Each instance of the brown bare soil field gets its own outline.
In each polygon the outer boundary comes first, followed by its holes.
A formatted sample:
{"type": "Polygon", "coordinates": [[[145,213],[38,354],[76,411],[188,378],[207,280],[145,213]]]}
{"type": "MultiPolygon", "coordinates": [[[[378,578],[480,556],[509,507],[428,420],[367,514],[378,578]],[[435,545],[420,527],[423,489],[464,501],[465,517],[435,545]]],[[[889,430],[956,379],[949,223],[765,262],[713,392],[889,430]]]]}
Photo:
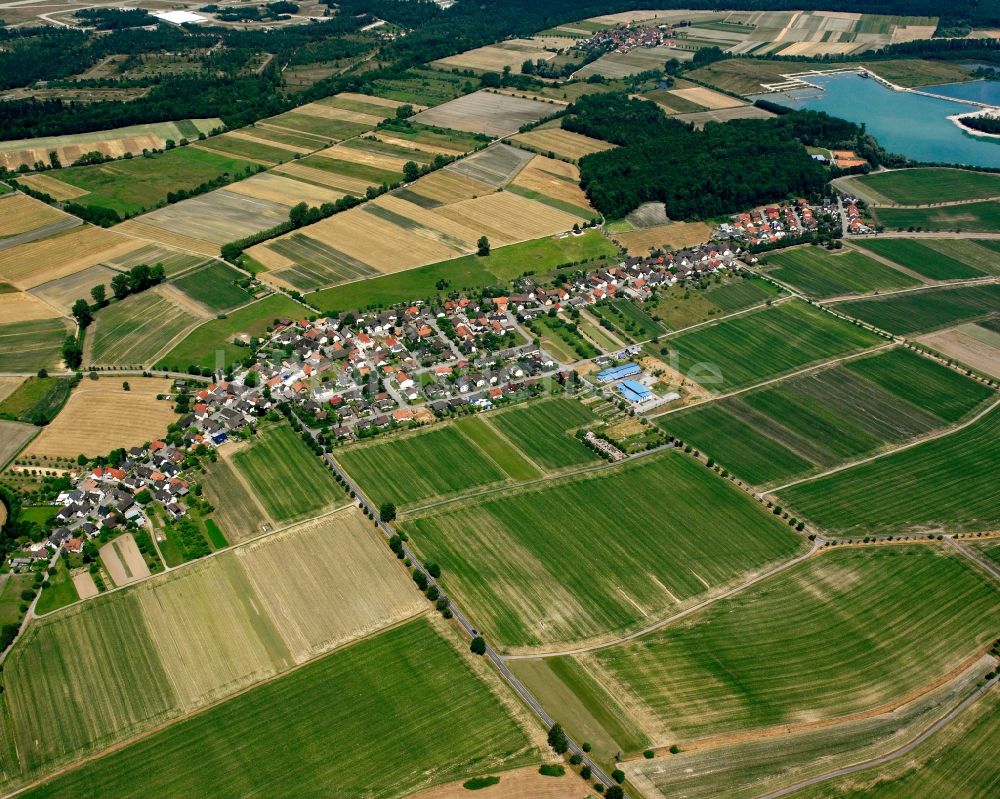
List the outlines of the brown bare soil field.
{"type": "Polygon", "coordinates": [[[449,204],[461,200],[475,198],[495,191],[493,186],[460,174],[452,170],[440,169],[422,178],[415,184],[408,188],[408,192],[441,204],[449,204]]]}
{"type": "Polygon", "coordinates": [[[974,325],[962,325],[956,328],[936,332],[920,337],[918,341],[977,370],[995,377],[1000,377],[1000,335],[996,334],[974,325]],[[990,340],[995,339],[996,343],[990,340]]]}
{"type": "Polygon", "coordinates": [[[25,292],[0,293],[0,319],[3,323],[29,321],[57,317],[63,315],[46,303],[25,292]]]}
{"type": "Polygon", "coordinates": [[[107,229],[89,226],[74,229],[64,234],[28,243],[0,251],[0,278],[22,289],[28,289],[79,272],[103,261],[142,247],[144,243],[107,229]]]}
{"type": "Polygon", "coordinates": [[[407,799],[467,799],[472,796],[482,799],[583,799],[594,795],[583,780],[569,769],[562,777],[547,777],[540,774],[536,765],[518,769],[494,774],[501,779],[498,784],[470,791],[462,786],[464,781],[458,781],[439,786],[411,795],[407,799]]]}
{"type": "Polygon", "coordinates": [[[170,381],[165,379],[134,377],[129,376],[130,392],[123,391],[121,378],[104,377],[94,381],[86,379],[75,388],[66,404],[56,418],[29,446],[27,454],[39,456],[57,456],[74,457],[81,453],[91,456],[105,455],[115,448],[136,446],[165,434],[167,426],[176,420],[172,402],[155,398],[158,393],[170,393],[170,381]]]}
{"type": "Polygon", "coordinates": [[[18,179],[35,190],[45,193],[60,201],[71,200],[89,193],[89,192],[45,174],[31,174],[18,179]]]}
{"type": "Polygon", "coordinates": [[[713,90],[701,86],[697,87],[670,90],[668,93],[699,105],[711,110],[715,110],[746,105],[743,101],[731,97],[713,90]]]}
{"type": "Polygon", "coordinates": [[[24,382],[25,378],[18,376],[0,376],[0,403],[9,396],[24,382]]]}
{"type": "Polygon", "coordinates": [[[294,108],[295,112],[319,118],[346,121],[375,126],[382,122],[385,117],[381,117],[370,114],[361,113],[316,103],[310,103],[294,108]]]}
{"type": "Polygon", "coordinates": [[[111,297],[110,282],[117,272],[103,265],[97,265],[57,280],[39,285],[31,289],[30,293],[59,311],[62,315],[68,315],[75,300],[81,298],[90,299],[90,288],[100,284],[105,285],[107,297],[111,297]]]}
{"type": "Polygon", "coordinates": [[[0,239],[39,229],[70,216],[40,201],[26,195],[18,193],[14,193],[0,199],[0,239]]]}
{"type": "Polygon", "coordinates": [[[546,196],[586,209],[590,208],[590,203],[579,185],[579,171],[575,165],[538,155],[515,177],[512,185],[538,192],[546,196]]]}
{"type": "MultiPolygon", "coordinates": [[[[140,220],[146,217],[138,219],[130,219],[115,227],[119,231],[154,242],[177,248],[189,252],[207,256],[217,256],[219,252],[219,245],[207,240],[167,230],[140,220]]],[[[142,242],[136,242],[141,246],[142,242]]]]}
{"type": "Polygon", "coordinates": [[[558,110],[558,106],[485,91],[480,91],[458,98],[415,115],[412,120],[423,124],[471,132],[478,132],[493,136],[505,136],[515,133],[525,124],[536,121],[558,110]]]}
{"type": "Polygon", "coordinates": [[[131,533],[126,533],[101,547],[99,551],[100,556],[115,586],[120,586],[135,582],[150,576],[149,570],[131,533]]]}
{"type": "Polygon", "coordinates": [[[4,465],[18,453],[25,444],[35,433],[37,428],[31,424],[7,420],[0,420],[0,468],[4,465]]]}
{"type": "Polygon", "coordinates": [[[533,148],[576,160],[588,154],[614,148],[615,145],[580,134],[558,128],[543,129],[539,128],[528,132],[515,135],[511,140],[515,142],[521,142],[533,148]]]}
{"type": "Polygon", "coordinates": [[[79,597],[82,600],[88,599],[98,595],[99,591],[91,575],[85,569],[72,574],[72,581],[79,597]]]}
{"type": "Polygon", "coordinates": [[[426,603],[413,588],[406,572],[360,512],[352,507],[331,515],[304,523],[286,532],[258,539],[235,550],[238,559],[259,597],[265,613],[272,618],[296,664],[336,647],[425,611],[426,603]],[[282,573],[298,575],[293,579],[276,580],[275,576],[282,573]]]}
{"type": "Polygon", "coordinates": [[[703,243],[709,240],[712,228],[703,222],[672,222],[665,225],[614,235],[613,239],[622,246],[626,247],[630,255],[638,256],[648,255],[650,248],[678,249],[703,243]]]}
{"type": "Polygon", "coordinates": [[[312,206],[318,206],[328,202],[334,202],[345,195],[333,189],[325,188],[270,172],[263,172],[229,186],[228,190],[235,193],[292,207],[300,202],[305,202],[312,206]]]}

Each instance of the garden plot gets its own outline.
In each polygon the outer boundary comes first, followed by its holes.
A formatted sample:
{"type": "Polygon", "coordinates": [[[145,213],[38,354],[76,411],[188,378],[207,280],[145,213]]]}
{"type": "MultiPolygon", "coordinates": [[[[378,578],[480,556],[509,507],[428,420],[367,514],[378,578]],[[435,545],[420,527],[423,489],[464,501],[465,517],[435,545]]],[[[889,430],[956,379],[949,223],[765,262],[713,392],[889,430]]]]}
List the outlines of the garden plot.
{"type": "Polygon", "coordinates": [[[87,226],[76,228],[63,234],[0,251],[0,280],[8,282],[23,290],[29,289],[73,274],[107,260],[141,248],[144,243],[112,231],[101,228],[87,226]]]}
{"type": "Polygon", "coordinates": [[[4,324],[54,318],[63,315],[30,293],[22,292],[7,292],[0,294],[0,319],[4,324]]]}
{"type": "Polygon", "coordinates": [[[90,457],[105,455],[113,449],[136,446],[165,435],[167,426],[177,420],[172,401],[156,399],[158,394],[169,393],[171,384],[167,379],[128,377],[129,391],[123,389],[122,380],[110,377],[95,380],[85,380],[76,387],[57,416],[31,444],[26,454],[42,457],[74,457],[81,453],[90,457]]]}
{"type": "Polygon", "coordinates": [[[110,282],[117,272],[102,265],[98,265],[57,280],[42,284],[30,289],[30,293],[59,311],[64,315],[69,315],[73,304],[78,299],[82,298],[91,301],[90,289],[98,285],[104,285],[108,297],[112,296],[110,282]]]}
{"type": "Polygon", "coordinates": [[[517,132],[521,126],[534,122],[554,112],[559,106],[479,90],[413,116],[412,121],[437,127],[448,128],[469,132],[483,133],[492,136],[506,136],[517,132]]]}
{"type": "Polygon", "coordinates": [[[139,581],[150,576],[148,567],[131,533],[127,533],[100,547],[99,555],[115,586],[120,586],[139,581]]]}
{"type": "Polygon", "coordinates": [[[532,155],[522,150],[503,144],[491,146],[466,158],[449,165],[445,169],[491,186],[497,188],[507,185],[528,162],[532,160],[532,155]]]}
{"type": "Polygon", "coordinates": [[[191,303],[181,304],[160,285],[139,294],[129,296],[97,312],[92,333],[87,343],[86,362],[95,365],[145,366],[154,362],[157,355],[170,346],[172,342],[200,319],[208,319],[208,312],[201,309],[201,314],[194,314],[191,303]]]}
{"type": "Polygon", "coordinates": [[[613,149],[615,145],[577,133],[556,128],[539,128],[511,137],[511,141],[519,143],[544,153],[552,153],[556,156],[576,160],[591,153],[613,149]]]}
{"type": "Polygon", "coordinates": [[[32,197],[18,193],[13,193],[3,197],[0,201],[0,244],[7,238],[41,230],[52,224],[76,219],[32,197]]]}

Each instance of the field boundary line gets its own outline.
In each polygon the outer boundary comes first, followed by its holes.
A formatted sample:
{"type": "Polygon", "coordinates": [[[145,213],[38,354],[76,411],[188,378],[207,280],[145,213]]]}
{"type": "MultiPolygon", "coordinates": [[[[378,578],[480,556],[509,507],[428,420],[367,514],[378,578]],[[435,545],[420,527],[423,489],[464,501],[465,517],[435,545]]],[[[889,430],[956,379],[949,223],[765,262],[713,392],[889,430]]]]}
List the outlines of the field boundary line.
{"type": "MultiPolygon", "coordinates": [[[[660,340],[668,339],[686,332],[719,323],[735,317],[744,315],[781,304],[797,298],[804,299],[804,296],[780,283],[785,290],[790,292],[789,296],[780,297],[770,300],[770,305],[765,301],[756,305],[735,311],[729,314],[702,321],[679,329],[666,332],[660,336],[660,340]]],[[[653,340],[647,339],[644,344],[653,340]]],[[[752,274],[758,274],[751,269],[752,274]]]]}
{"type": "Polygon", "coordinates": [[[762,492],[762,496],[773,494],[797,485],[818,479],[904,451],[924,443],[949,436],[961,431],[979,421],[1000,406],[1000,398],[996,398],[994,401],[967,420],[959,424],[943,428],[912,440],[895,448],[840,465],[819,473],[802,478],[762,492]]]}
{"type": "Polygon", "coordinates": [[[981,570],[986,572],[995,580],[1000,582],[1000,570],[995,565],[985,558],[977,551],[966,546],[964,541],[958,541],[952,536],[947,536],[946,539],[957,552],[965,558],[970,561],[981,570]]]}
{"type": "Polygon", "coordinates": [[[809,786],[889,763],[907,754],[934,735],[973,705],[990,690],[996,686],[999,677],[994,677],[979,688],[905,744],[886,754],[798,782],[784,788],[763,795],[758,799],[774,799],[791,794],[809,786]]]}
{"type": "MultiPolygon", "coordinates": [[[[545,475],[547,470],[543,468],[520,447],[513,442],[498,428],[492,423],[492,419],[485,414],[481,419],[483,423],[497,439],[506,444],[513,450],[517,452],[523,459],[538,471],[540,475],[545,475]]],[[[459,430],[460,434],[463,431],[459,430]]]]}
{"type": "Polygon", "coordinates": [[[1000,276],[992,275],[984,275],[983,277],[949,281],[932,281],[919,286],[909,287],[887,291],[864,294],[843,295],[814,301],[821,306],[863,300],[874,300],[909,293],[934,290],[960,288],[971,286],[994,284],[1000,282],[1000,276]]]}
{"type": "MultiPolygon", "coordinates": [[[[938,282],[909,268],[895,262],[889,258],[870,250],[868,250],[854,242],[848,241],[847,246],[848,252],[854,252],[869,258],[913,278],[923,285],[933,285],[938,282]]],[[[877,292],[881,295],[883,292],[877,292]]]]}
{"type": "Polygon", "coordinates": [[[75,770],[89,763],[114,753],[160,732],[173,725],[200,715],[263,686],[292,674],[308,666],[321,659],[342,651],[392,630],[410,623],[423,616],[430,616],[431,610],[428,606],[405,618],[347,642],[326,652],[311,656],[300,663],[190,712],[164,721],[142,732],[120,741],[98,752],[93,752],[74,761],[66,764],[29,783],[3,794],[2,799],[10,799],[51,781],[65,773],[75,770]]]}
{"type": "Polygon", "coordinates": [[[500,656],[504,660],[528,660],[585,654],[623,644],[659,630],[685,618],[717,602],[731,597],[814,556],[822,550],[824,542],[817,537],[806,552],[789,560],[785,561],[715,595],[710,596],[687,608],[664,618],[654,623],[612,640],[555,651],[551,650],[543,652],[506,655],[500,656]]]}

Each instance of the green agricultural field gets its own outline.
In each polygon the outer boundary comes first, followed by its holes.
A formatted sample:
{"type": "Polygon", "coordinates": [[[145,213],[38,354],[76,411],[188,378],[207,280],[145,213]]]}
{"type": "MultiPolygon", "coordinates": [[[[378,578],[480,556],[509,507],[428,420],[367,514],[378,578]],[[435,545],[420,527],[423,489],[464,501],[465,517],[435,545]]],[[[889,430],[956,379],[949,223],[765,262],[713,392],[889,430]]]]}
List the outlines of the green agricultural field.
{"type": "Polygon", "coordinates": [[[337,141],[354,137],[372,129],[371,125],[310,115],[293,110],[266,120],[269,123],[296,131],[324,137],[328,139],[337,141]]]}
{"type": "Polygon", "coordinates": [[[1000,175],[961,169],[939,168],[915,168],[887,171],[856,178],[861,183],[894,203],[902,205],[913,205],[1000,197],[1000,175]]]}
{"type": "Polygon", "coordinates": [[[294,233],[289,236],[277,239],[266,245],[268,249],[283,256],[293,262],[293,266],[279,271],[277,276],[301,291],[310,291],[334,284],[363,280],[381,274],[370,266],[326,244],[301,233],[294,233]]]}
{"type": "Polygon", "coordinates": [[[73,385],[72,379],[55,377],[29,377],[0,403],[0,416],[28,422],[38,418],[53,419],[68,398],[73,385]]]}
{"type": "Polygon", "coordinates": [[[612,331],[628,337],[631,341],[641,341],[653,338],[667,332],[667,328],[647,315],[641,307],[627,299],[604,300],[588,308],[593,314],[611,326],[612,331]]]}
{"type": "Polygon", "coordinates": [[[993,201],[985,201],[958,205],[911,209],[886,207],[875,210],[878,219],[887,229],[902,230],[913,228],[952,232],[992,232],[1000,229],[1000,203],[993,201]]]}
{"type": "Polygon", "coordinates": [[[0,323],[0,372],[35,372],[43,368],[52,369],[59,366],[61,359],[61,349],[68,332],[65,319],[60,318],[8,323],[0,323]]]}
{"type": "Polygon", "coordinates": [[[849,250],[834,254],[821,247],[803,246],[767,255],[767,272],[776,279],[789,284],[816,299],[843,295],[904,288],[919,285],[918,280],[855,251],[849,250]]]}
{"type": "Polygon", "coordinates": [[[742,278],[727,280],[719,284],[714,283],[707,288],[705,292],[708,299],[724,313],[730,313],[754,306],[781,295],[783,291],[771,282],[754,277],[748,277],[746,272],[740,272],[742,278]]]}
{"type": "Polygon", "coordinates": [[[900,348],[795,377],[738,396],[661,417],[658,424],[668,432],[695,445],[751,484],[764,485],[832,466],[891,445],[897,445],[962,418],[995,394],[992,390],[937,363],[900,348]]]}
{"type": "Polygon", "coordinates": [[[388,438],[339,450],[336,455],[338,462],[377,506],[388,500],[401,506],[506,480],[507,476],[498,464],[485,456],[483,451],[452,424],[413,434],[388,438]]]}
{"type": "Polygon", "coordinates": [[[226,264],[216,261],[203,268],[175,280],[173,284],[193,299],[201,303],[214,312],[223,312],[251,301],[250,294],[235,283],[245,277],[244,275],[226,264]]]}
{"type": "Polygon", "coordinates": [[[716,277],[704,290],[692,285],[675,286],[658,290],[658,300],[642,304],[644,311],[657,323],[669,330],[677,330],[709,320],[714,316],[731,313],[762,304],[783,294],[783,290],[774,284],[758,277],[750,277],[748,272],[742,270],[739,275],[730,278],[716,277]]]}
{"type": "Polygon", "coordinates": [[[346,503],[346,493],[334,480],[329,470],[305,446],[298,435],[288,425],[282,424],[266,428],[251,445],[234,456],[235,465],[245,477],[273,519],[285,522],[314,515],[317,511],[346,503]]]}
{"type": "MultiPolygon", "coordinates": [[[[262,141],[253,141],[229,135],[223,135],[210,138],[201,145],[211,151],[266,164],[278,164],[290,160],[295,156],[294,152],[287,149],[269,145],[262,141]]],[[[315,145],[302,151],[307,153],[316,147],[315,145]]]]}
{"type": "Polygon", "coordinates": [[[152,208],[166,199],[168,193],[180,190],[190,190],[205,182],[223,176],[244,177],[258,168],[249,162],[185,145],[150,158],[140,157],[97,165],[66,168],[58,171],[59,179],[90,193],[73,201],[84,205],[108,207],[122,214],[135,214],[152,208]]]}
{"type": "Polygon", "coordinates": [[[596,231],[589,231],[580,236],[567,236],[563,238],[548,237],[492,249],[487,257],[471,256],[456,260],[474,260],[502,281],[515,279],[527,273],[543,273],[562,265],[604,258],[612,258],[618,256],[618,249],[606,238],[596,231]]]}
{"type": "Polygon", "coordinates": [[[945,530],[949,532],[992,530],[1000,523],[1000,481],[995,479],[1000,463],[1000,411],[994,410],[975,423],[959,431],[848,469],[782,490],[779,495],[791,507],[834,535],[843,537],[879,533],[895,533],[945,530]]]}
{"type": "Polygon", "coordinates": [[[416,67],[409,70],[400,77],[389,80],[376,80],[373,85],[373,93],[377,96],[406,103],[415,103],[430,106],[438,105],[465,94],[475,89],[468,78],[428,67],[416,67]]]}
{"type": "Polygon", "coordinates": [[[147,365],[173,340],[197,321],[197,317],[178,306],[154,289],[130,296],[111,304],[96,314],[91,341],[89,363],[102,365],[147,365]]]}
{"type": "Polygon", "coordinates": [[[979,278],[998,271],[996,266],[997,254],[971,240],[877,238],[862,242],[860,246],[932,280],[940,281],[962,279],[979,278]]]}
{"type": "Polygon", "coordinates": [[[976,285],[951,288],[932,288],[919,291],[907,292],[887,297],[848,301],[837,305],[838,309],[846,314],[898,335],[909,335],[951,326],[962,322],[989,318],[1000,310],[1000,284],[981,286],[976,285]]]}
{"type": "Polygon", "coordinates": [[[79,600],[79,597],[73,583],[68,569],[64,560],[60,558],[56,567],[55,574],[49,577],[42,591],[35,609],[37,614],[45,614],[79,600]]]}
{"type": "Polygon", "coordinates": [[[309,314],[308,309],[288,297],[276,294],[231,313],[223,319],[210,320],[195,329],[160,360],[160,367],[186,371],[190,364],[211,369],[216,367],[216,355],[221,352],[224,361],[227,365],[241,360],[252,352],[247,348],[235,345],[232,339],[242,334],[258,337],[264,335],[276,318],[287,317],[297,318],[309,314]]]}
{"type": "Polygon", "coordinates": [[[513,480],[517,482],[533,479],[540,475],[540,469],[528,460],[523,453],[504,438],[499,435],[497,429],[487,421],[487,417],[480,415],[464,417],[456,421],[455,425],[463,435],[475,444],[513,480]]]}
{"type": "Polygon", "coordinates": [[[669,743],[723,733],[800,721],[831,718],[869,709],[903,696],[949,672],[995,636],[1000,614],[995,587],[948,548],[928,545],[835,550],[827,552],[728,599],[717,602],[681,622],[622,645],[602,649],[580,659],[582,665],[600,669],[610,692],[631,704],[642,716],[653,741],[669,743]]]}
{"type": "Polygon", "coordinates": [[[558,469],[585,464],[599,460],[598,456],[579,441],[572,434],[575,430],[598,421],[594,413],[575,399],[560,397],[517,407],[489,416],[490,421],[503,435],[517,446],[534,462],[546,469],[558,469]]]}
{"type": "Polygon", "coordinates": [[[880,338],[869,332],[839,320],[831,315],[797,300],[792,300],[775,306],[670,337],[664,343],[679,355],[680,371],[693,380],[716,390],[722,390],[743,387],[822,360],[844,355],[883,342],[880,338]]]}
{"type": "Polygon", "coordinates": [[[422,556],[441,564],[444,585],[496,645],[516,647],[573,642],[650,622],[669,608],[765,563],[793,556],[803,545],[789,527],[761,509],[749,496],[690,457],[670,452],[591,473],[540,483],[532,488],[460,502],[407,520],[402,526],[422,556]]]}
{"type": "Polygon", "coordinates": [[[332,174],[365,181],[372,185],[390,184],[400,181],[403,177],[402,173],[375,167],[365,164],[351,162],[321,155],[315,155],[298,161],[301,165],[324,171],[332,174]]]}
{"type": "Polygon", "coordinates": [[[791,794],[796,799],[936,799],[947,796],[953,799],[992,799],[1000,782],[1000,770],[995,755],[1000,745],[1000,694],[994,689],[983,696],[975,705],[906,755],[889,764],[856,773],[848,777],[822,783],[791,794]]]}
{"type": "Polygon", "coordinates": [[[335,785],[337,794],[348,796],[394,797],[481,771],[520,766],[540,760],[525,734],[466,661],[426,620],[419,620],[345,648],[118,751],[62,775],[22,795],[29,799],[93,796],[182,798],[201,794],[236,799],[253,792],[275,798],[323,794],[335,785]]]}

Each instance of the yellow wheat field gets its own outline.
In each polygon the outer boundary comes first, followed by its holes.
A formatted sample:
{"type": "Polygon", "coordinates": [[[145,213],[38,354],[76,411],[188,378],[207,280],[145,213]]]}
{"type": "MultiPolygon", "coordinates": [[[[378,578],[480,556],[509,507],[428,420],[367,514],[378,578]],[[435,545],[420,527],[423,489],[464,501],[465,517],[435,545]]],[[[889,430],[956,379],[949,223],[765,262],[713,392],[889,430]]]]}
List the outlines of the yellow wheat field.
{"type": "Polygon", "coordinates": [[[87,226],[45,239],[28,243],[0,251],[0,279],[24,290],[83,270],[96,264],[142,247],[144,243],[112,231],[101,228],[87,226]]]}
{"type": "Polygon", "coordinates": [[[68,215],[34,198],[19,193],[0,198],[0,239],[39,229],[54,222],[70,218],[68,215]]]}
{"type": "Polygon", "coordinates": [[[658,248],[665,249],[678,249],[698,245],[709,241],[712,229],[709,225],[701,222],[672,222],[668,224],[616,235],[612,238],[620,245],[625,247],[631,256],[644,256],[649,254],[650,249],[658,248]]]}
{"type": "Polygon", "coordinates": [[[512,141],[521,142],[533,148],[548,152],[552,152],[559,156],[576,160],[590,153],[613,149],[615,145],[580,134],[558,128],[538,129],[513,136],[512,141]]]}
{"type": "Polygon", "coordinates": [[[469,199],[491,193],[496,190],[493,186],[447,169],[439,169],[422,178],[415,184],[409,187],[409,191],[422,197],[444,204],[449,204],[460,200],[469,199]]]}
{"type": "Polygon", "coordinates": [[[546,196],[569,203],[584,209],[590,209],[589,201],[579,185],[579,171],[575,165],[542,156],[536,156],[521,171],[513,181],[513,185],[541,193],[546,196]]]}
{"type": "Polygon", "coordinates": [[[303,524],[285,533],[264,537],[236,550],[237,557],[261,601],[262,608],[275,624],[296,663],[415,615],[425,608],[425,602],[413,588],[404,570],[378,533],[356,509],[351,509],[303,524]],[[276,579],[277,574],[298,574],[296,579],[276,579]]]}
{"type": "Polygon", "coordinates": [[[439,213],[453,219],[461,220],[470,227],[483,229],[488,228],[496,231],[495,235],[509,242],[517,242],[542,237],[569,230],[579,221],[579,217],[504,190],[470,200],[462,201],[438,209],[439,213]]]}
{"type": "Polygon", "coordinates": [[[234,193],[291,206],[304,202],[311,206],[318,206],[328,202],[334,202],[344,196],[343,192],[300,181],[271,172],[263,172],[228,186],[227,190],[234,193]]]}
{"type": "Polygon", "coordinates": [[[353,122],[368,125],[375,126],[382,122],[385,117],[351,111],[317,103],[310,103],[294,108],[295,112],[319,118],[353,122]]]}
{"type": "Polygon", "coordinates": [[[668,93],[702,106],[710,110],[714,110],[745,105],[743,101],[728,96],[716,91],[702,87],[692,87],[694,88],[672,89],[668,93]]]}
{"type": "Polygon", "coordinates": [[[166,434],[167,426],[177,419],[171,400],[156,400],[157,393],[170,393],[171,383],[165,378],[129,377],[125,378],[103,377],[95,381],[86,378],[73,390],[68,401],[52,423],[46,426],[26,451],[28,455],[75,457],[81,453],[91,457],[106,454],[115,448],[136,446],[166,434]],[[128,379],[130,391],[123,391],[122,380],[128,379]]]}
{"type": "Polygon", "coordinates": [[[45,174],[31,174],[18,179],[31,188],[49,195],[58,201],[71,200],[89,193],[85,190],[45,174]]]}
{"type": "Polygon", "coordinates": [[[30,321],[57,317],[63,315],[44,302],[29,294],[21,292],[0,293],[0,320],[4,323],[30,321]]]}
{"type": "MultiPolygon", "coordinates": [[[[219,254],[219,245],[211,241],[166,230],[157,226],[140,221],[135,218],[119,224],[116,229],[134,236],[143,238],[151,242],[156,242],[185,251],[207,256],[215,256],[219,254]]],[[[144,242],[138,242],[141,246],[144,242]]]]}
{"type": "Polygon", "coordinates": [[[361,164],[392,171],[401,172],[405,163],[411,159],[343,145],[336,145],[319,152],[316,155],[351,163],[361,164]]]}

